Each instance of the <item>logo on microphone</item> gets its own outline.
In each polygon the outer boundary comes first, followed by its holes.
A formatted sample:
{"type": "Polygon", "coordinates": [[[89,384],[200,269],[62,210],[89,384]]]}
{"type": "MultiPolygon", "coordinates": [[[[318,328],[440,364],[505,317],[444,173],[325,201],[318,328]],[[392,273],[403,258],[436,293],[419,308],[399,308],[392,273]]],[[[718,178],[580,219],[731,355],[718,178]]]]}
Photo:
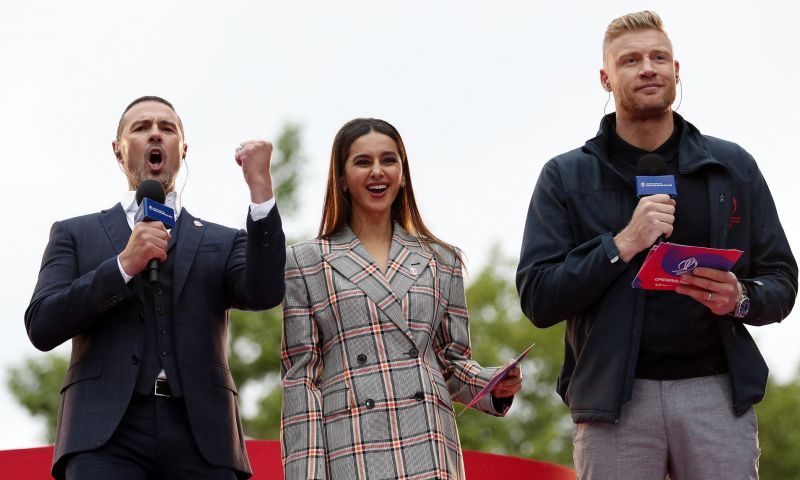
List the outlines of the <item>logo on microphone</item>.
{"type": "Polygon", "coordinates": [[[667,175],[647,176],[637,175],[636,180],[637,192],[637,196],[641,197],[656,194],[667,194],[674,198],[677,196],[677,192],[674,177],[673,175],[667,175]]]}
{"type": "Polygon", "coordinates": [[[156,207],[152,205],[148,205],[149,210],[158,214],[163,215],[167,215],[167,214],[164,210],[157,208],[156,207]]]}
{"type": "Polygon", "coordinates": [[[698,266],[698,260],[694,257],[689,257],[679,262],[676,269],[671,271],[672,275],[679,276],[692,271],[698,266]]]}

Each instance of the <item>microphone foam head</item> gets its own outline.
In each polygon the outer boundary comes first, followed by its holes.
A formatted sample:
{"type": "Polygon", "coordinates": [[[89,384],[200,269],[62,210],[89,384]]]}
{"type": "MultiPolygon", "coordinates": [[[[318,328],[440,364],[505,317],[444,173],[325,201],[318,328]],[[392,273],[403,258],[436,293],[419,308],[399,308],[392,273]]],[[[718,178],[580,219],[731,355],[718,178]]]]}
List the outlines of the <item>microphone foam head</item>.
{"type": "Polygon", "coordinates": [[[162,204],[165,202],[166,194],[164,189],[161,183],[152,179],[147,179],[142,181],[136,191],[136,198],[137,204],[141,204],[144,198],[148,198],[158,203],[162,204]]]}
{"type": "Polygon", "coordinates": [[[637,176],[658,176],[667,175],[668,173],[666,162],[663,156],[650,153],[639,158],[637,164],[637,176]]]}

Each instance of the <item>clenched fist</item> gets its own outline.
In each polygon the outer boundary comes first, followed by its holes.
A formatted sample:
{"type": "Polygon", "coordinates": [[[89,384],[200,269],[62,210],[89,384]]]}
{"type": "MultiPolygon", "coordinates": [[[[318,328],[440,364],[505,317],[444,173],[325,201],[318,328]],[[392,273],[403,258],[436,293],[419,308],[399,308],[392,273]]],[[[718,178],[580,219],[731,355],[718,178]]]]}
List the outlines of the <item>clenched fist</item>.
{"type": "Polygon", "coordinates": [[[243,174],[250,191],[252,203],[262,203],[270,200],[273,196],[270,168],[271,156],[273,148],[271,143],[267,141],[257,140],[243,142],[236,151],[235,158],[236,162],[242,169],[243,174]]]}

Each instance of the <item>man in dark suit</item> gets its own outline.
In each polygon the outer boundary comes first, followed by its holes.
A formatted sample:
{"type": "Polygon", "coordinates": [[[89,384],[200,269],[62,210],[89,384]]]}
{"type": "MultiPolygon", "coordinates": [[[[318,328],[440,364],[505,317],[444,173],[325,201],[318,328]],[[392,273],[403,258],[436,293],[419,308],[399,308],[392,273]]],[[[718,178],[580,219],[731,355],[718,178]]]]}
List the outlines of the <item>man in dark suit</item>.
{"type": "Polygon", "coordinates": [[[181,122],[171,103],[158,97],[141,97],[130,104],[121,117],[113,151],[130,184],[122,202],[104,211],[54,223],[33,296],[25,315],[26,330],[34,346],[46,351],[72,339],[71,361],[62,387],[52,474],[57,478],[86,479],[208,478],[212,479],[247,478],[251,473],[236,402],[237,392],[227,364],[227,312],[229,308],[256,310],[278,306],[284,294],[285,241],[272,190],[269,168],[272,148],[267,141],[244,142],[234,155],[252,195],[246,233],[198,219],[180,207],[174,183],[187,150],[181,122]],[[145,178],[160,181],[167,193],[166,205],[175,207],[177,225],[169,230],[160,222],[133,222],[138,207],[133,193],[145,178]],[[157,282],[148,282],[146,266],[154,258],[161,262],[157,282]]]}

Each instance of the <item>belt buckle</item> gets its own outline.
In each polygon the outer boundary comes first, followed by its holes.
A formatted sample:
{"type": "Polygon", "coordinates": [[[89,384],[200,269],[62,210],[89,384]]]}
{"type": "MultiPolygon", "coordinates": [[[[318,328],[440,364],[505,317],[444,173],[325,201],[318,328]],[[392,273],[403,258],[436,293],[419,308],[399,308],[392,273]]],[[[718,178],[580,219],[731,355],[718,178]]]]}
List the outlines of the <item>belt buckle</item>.
{"type": "Polygon", "coordinates": [[[171,398],[172,396],[171,390],[167,381],[163,379],[156,379],[154,387],[154,395],[157,397],[162,397],[171,398]]]}

